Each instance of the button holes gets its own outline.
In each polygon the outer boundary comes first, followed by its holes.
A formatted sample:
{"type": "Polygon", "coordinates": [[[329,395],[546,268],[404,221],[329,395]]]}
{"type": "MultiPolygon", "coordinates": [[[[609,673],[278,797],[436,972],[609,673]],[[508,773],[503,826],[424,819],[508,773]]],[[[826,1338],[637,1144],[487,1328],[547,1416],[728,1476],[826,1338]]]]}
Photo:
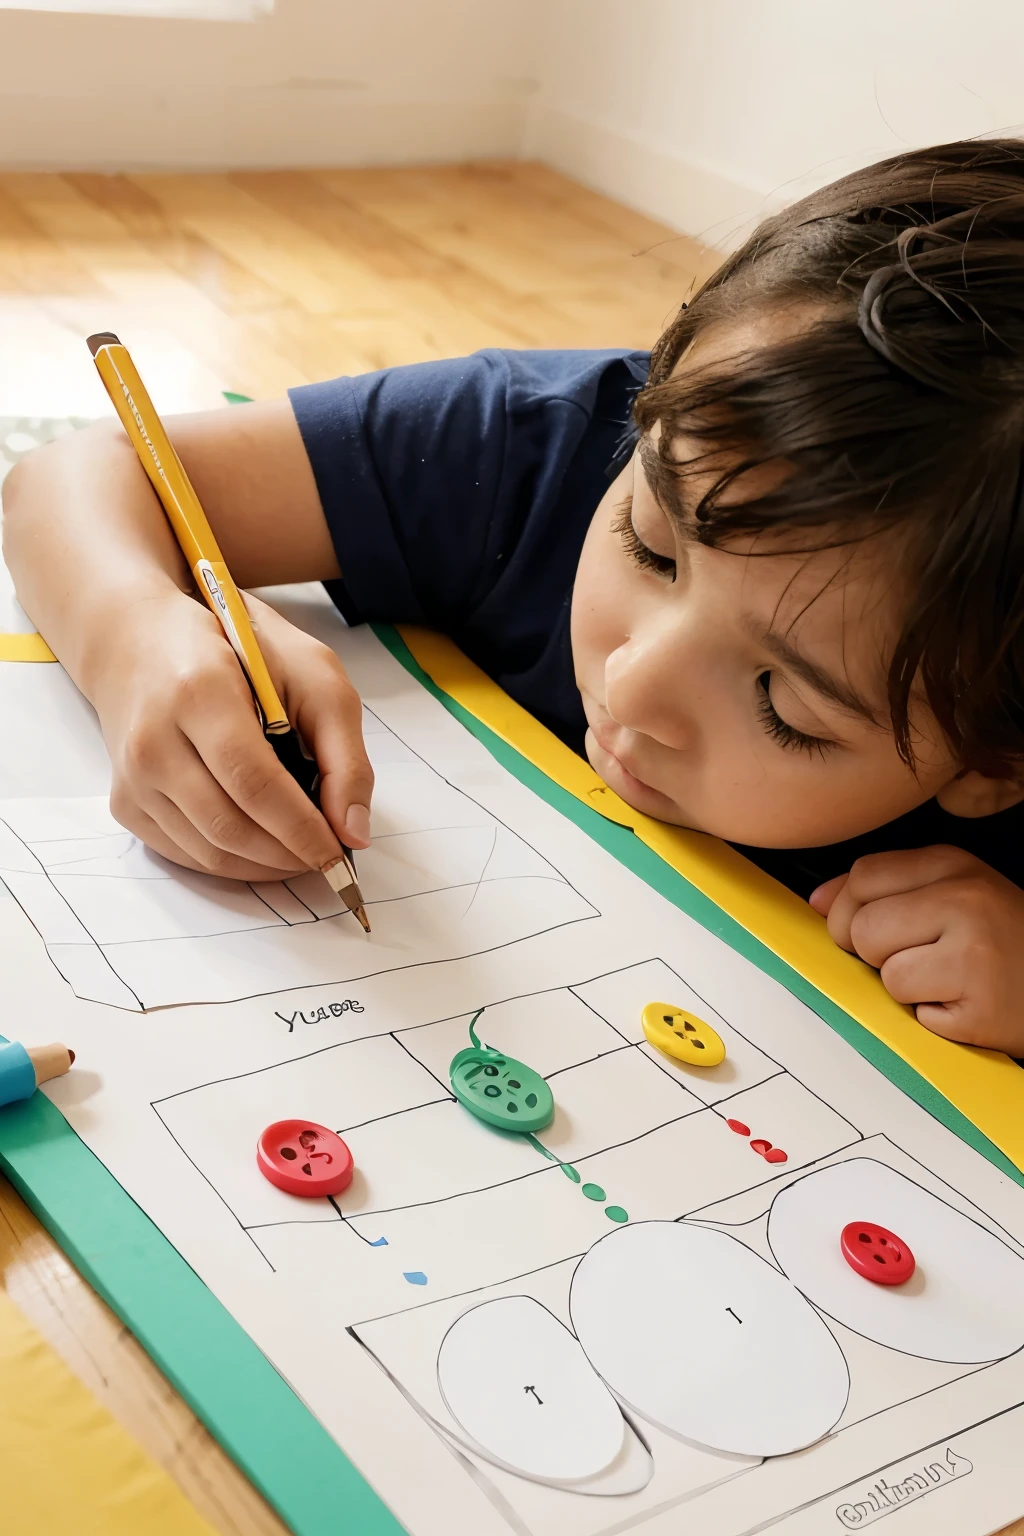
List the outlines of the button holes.
{"type": "Polygon", "coordinates": [[[703,1050],[706,1048],[702,1041],[695,1039],[690,1042],[690,1043],[694,1049],[703,1050]]]}
{"type": "Polygon", "coordinates": [[[284,1158],[290,1161],[297,1159],[297,1152],[292,1147],[284,1147],[280,1149],[280,1155],[284,1158]]]}
{"type": "Polygon", "coordinates": [[[696,1026],[688,1021],[684,1023],[684,1029],[688,1032],[692,1033],[696,1033],[696,1026]]]}

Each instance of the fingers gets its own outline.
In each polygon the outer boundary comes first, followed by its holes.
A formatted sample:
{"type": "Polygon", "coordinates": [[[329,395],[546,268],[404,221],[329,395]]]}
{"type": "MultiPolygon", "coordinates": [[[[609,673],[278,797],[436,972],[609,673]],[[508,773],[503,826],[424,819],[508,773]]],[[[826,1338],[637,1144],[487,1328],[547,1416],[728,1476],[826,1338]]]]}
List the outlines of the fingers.
{"type": "Polygon", "coordinates": [[[813,909],[821,915],[827,917],[836,898],[846,884],[849,878],[847,874],[842,874],[820,885],[808,898],[809,904],[813,909]]]}
{"type": "Polygon", "coordinates": [[[847,880],[851,895],[861,904],[883,897],[920,888],[938,881],[968,873],[980,867],[980,860],[961,849],[944,845],[936,845],[920,849],[902,850],[871,855],[855,860],[847,880]]]}
{"type": "Polygon", "coordinates": [[[374,776],[362,739],[362,705],[344,675],[334,688],[324,690],[302,715],[308,724],[303,734],[316,758],[321,774],[321,806],[329,823],[347,845],[360,850],[370,843],[370,805],[374,783],[374,776]]]}
{"type": "Polygon", "coordinates": [[[235,880],[259,882],[288,878],[294,871],[269,868],[229,854],[207,842],[166,797],[155,797],[152,816],[133,801],[127,803],[112,795],[111,810],[117,821],[159,854],[172,862],[195,871],[235,880]]]}
{"type": "MultiPolygon", "coordinates": [[[[342,846],[327,821],[278,759],[253,717],[252,726],[241,720],[224,727],[206,714],[181,718],[180,725],[231,807],[222,814],[211,813],[213,795],[202,794],[200,830],[217,846],[226,841],[241,851],[252,847],[259,828],[285,851],[285,861],[298,860],[300,868],[320,868],[339,859],[342,846]]],[[[176,786],[173,795],[174,802],[189,816],[189,810],[176,786]]]]}
{"type": "Polygon", "coordinates": [[[271,879],[330,864],[340,856],[340,843],[325,819],[279,762],[263,735],[243,676],[234,656],[218,636],[216,644],[167,680],[159,698],[147,696],[116,753],[111,808],[117,819],[148,841],[153,826],[162,832],[157,851],[191,866],[236,878],[271,879]]]}
{"type": "Polygon", "coordinates": [[[370,805],[375,778],[362,741],[362,702],[334,652],[309,636],[297,630],[272,609],[246,593],[246,600],[270,669],[293,722],[308,750],[315,756],[320,773],[320,801],[325,818],[336,835],[352,848],[364,848],[370,843],[370,805]]]}
{"type": "Polygon", "coordinates": [[[965,969],[962,958],[954,945],[935,942],[897,950],[879,968],[883,984],[896,1001],[909,1005],[962,1003],[965,990],[965,969]]]}
{"type": "Polygon", "coordinates": [[[951,906],[955,905],[955,892],[940,884],[926,890],[910,892],[873,901],[855,911],[848,925],[850,948],[875,968],[880,968],[896,952],[934,944],[948,927],[951,906]]]}
{"type": "MultiPolygon", "coordinates": [[[[292,875],[307,868],[295,854],[244,811],[225,791],[209,770],[192,743],[181,735],[181,748],[173,775],[167,775],[168,782],[173,784],[173,798],[160,797],[176,814],[171,818],[177,826],[191,827],[212,849],[243,858],[255,866],[285,870],[292,875]]],[[[158,811],[151,811],[155,819],[166,825],[167,810],[163,815],[158,811]]]]}
{"type": "Polygon", "coordinates": [[[244,678],[232,653],[221,640],[202,660],[175,677],[165,697],[147,701],[146,715],[131,728],[116,772],[112,802],[113,813],[127,826],[137,810],[157,824],[188,858],[213,873],[225,873],[225,854],[244,860],[249,869],[296,873],[337,859],[341,849],[328,824],[281,765],[263,735],[244,678]]]}
{"type": "Polygon", "coordinates": [[[920,1023],[951,1040],[1020,1054],[1024,1049],[1024,1029],[1018,1000],[1024,991],[1024,891],[973,856],[957,849],[940,847],[878,856],[856,862],[848,877],[814,894],[822,906],[831,898],[826,921],[835,940],[877,968],[888,992],[899,1002],[914,1007],[920,1023]]]}
{"type": "Polygon", "coordinates": [[[112,811],[116,818],[166,856],[189,867],[245,879],[278,879],[308,869],[330,867],[342,854],[339,831],[349,846],[365,847],[369,841],[369,807],[374,780],[362,740],[360,702],[334,653],[255,600],[251,604],[260,624],[260,641],[290,719],[318,761],[324,815],[282,764],[261,730],[245,676],[212,617],[191,599],[177,594],[157,614],[163,641],[146,654],[146,663],[130,648],[119,686],[108,691],[98,706],[113,765],[112,811]]]}
{"type": "MultiPolygon", "coordinates": [[[[853,923],[861,910],[884,899],[934,886],[940,882],[971,874],[983,867],[975,857],[960,849],[938,845],[929,848],[872,855],[857,860],[841,885],[835,880],[818,889],[812,896],[819,899],[832,887],[839,886],[832,894],[827,916],[829,934],[840,947],[869,959],[859,947],[859,938],[853,934],[853,923]]],[[[881,964],[881,959],[870,959],[871,964],[881,964]]]]}
{"type": "Polygon", "coordinates": [[[989,1029],[961,1002],[919,1004],[915,1009],[916,1017],[921,1024],[933,1032],[947,1039],[960,1043],[1006,1049],[1011,1054],[1018,1054],[1021,1048],[1019,1040],[1015,1042],[1012,1038],[996,1040],[989,1029]]]}

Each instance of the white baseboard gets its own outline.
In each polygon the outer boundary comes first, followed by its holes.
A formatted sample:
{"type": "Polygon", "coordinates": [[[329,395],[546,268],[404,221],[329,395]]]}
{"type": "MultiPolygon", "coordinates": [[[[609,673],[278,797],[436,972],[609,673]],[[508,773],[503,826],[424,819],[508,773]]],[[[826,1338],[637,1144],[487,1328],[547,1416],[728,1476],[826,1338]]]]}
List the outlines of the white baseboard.
{"type": "Polygon", "coordinates": [[[172,93],[162,101],[157,91],[134,99],[122,89],[107,102],[93,95],[74,98],[0,92],[0,166],[7,170],[109,171],[116,170],[202,170],[446,162],[475,158],[514,158],[520,152],[526,113],[522,102],[402,103],[366,102],[337,90],[271,86],[233,89],[222,93],[192,93],[186,101],[172,93]],[[133,124],[130,139],[125,136],[125,123],[133,124]]]}
{"type": "Polygon", "coordinates": [[[640,139],[539,102],[531,106],[523,141],[523,154],[528,158],[537,158],[592,188],[707,244],[723,249],[732,249],[773,206],[760,192],[640,139]]]}

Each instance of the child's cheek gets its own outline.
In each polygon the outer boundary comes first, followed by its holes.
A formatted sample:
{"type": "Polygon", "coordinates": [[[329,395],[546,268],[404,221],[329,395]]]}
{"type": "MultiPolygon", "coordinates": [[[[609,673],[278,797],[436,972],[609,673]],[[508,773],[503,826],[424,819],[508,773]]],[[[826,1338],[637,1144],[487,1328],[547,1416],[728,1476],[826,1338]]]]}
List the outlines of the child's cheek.
{"type": "Polygon", "coordinates": [[[628,582],[623,568],[625,560],[620,541],[608,528],[599,511],[592,524],[585,541],[573,589],[571,628],[573,654],[577,680],[585,689],[603,679],[605,662],[629,637],[628,582]]]}

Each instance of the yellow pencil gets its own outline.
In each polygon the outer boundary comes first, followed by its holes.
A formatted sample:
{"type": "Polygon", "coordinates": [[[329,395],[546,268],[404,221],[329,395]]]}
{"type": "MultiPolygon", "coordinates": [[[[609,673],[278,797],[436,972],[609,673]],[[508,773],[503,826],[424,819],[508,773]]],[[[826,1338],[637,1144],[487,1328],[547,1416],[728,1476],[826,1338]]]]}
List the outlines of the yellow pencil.
{"type": "MultiPolygon", "coordinates": [[[[114,333],[98,333],[86,339],[98,372],[124,428],[163,507],[201,595],[217,617],[251,684],[264,732],[280,760],[316,801],[318,776],[316,766],[306,758],[285,711],[259,647],[245,605],[225,563],[210,524],[126,348],[114,333]]],[[[344,846],[341,860],[324,870],[325,877],[366,931],[370,931],[350,849],[344,846]]]]}

